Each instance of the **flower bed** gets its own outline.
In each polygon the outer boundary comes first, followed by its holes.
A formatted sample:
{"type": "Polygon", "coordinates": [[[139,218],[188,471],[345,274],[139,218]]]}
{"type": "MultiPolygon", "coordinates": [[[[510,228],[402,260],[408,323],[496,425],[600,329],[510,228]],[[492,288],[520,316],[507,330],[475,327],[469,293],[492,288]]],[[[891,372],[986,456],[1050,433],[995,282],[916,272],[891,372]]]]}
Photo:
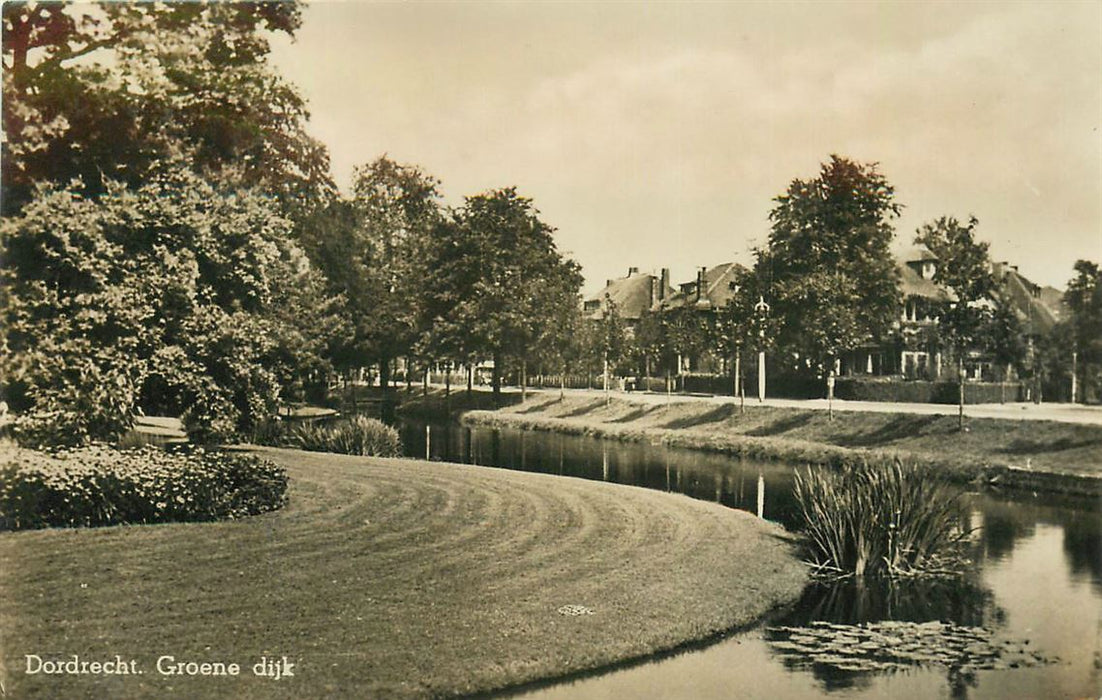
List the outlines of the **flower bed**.
{"type": "Polygon", "coordinates": [[[287,477],[283,469],[258,457],[197,448],[169,452],[149,446],[133,449],[115,449],[101,444],[87,447],[49,452],[4,447],[0,454],[0,530],[16,530],[49,527],[89,527],[124,524],[218,520],[239,518],[278,509],[286,500],[287,477]]]}

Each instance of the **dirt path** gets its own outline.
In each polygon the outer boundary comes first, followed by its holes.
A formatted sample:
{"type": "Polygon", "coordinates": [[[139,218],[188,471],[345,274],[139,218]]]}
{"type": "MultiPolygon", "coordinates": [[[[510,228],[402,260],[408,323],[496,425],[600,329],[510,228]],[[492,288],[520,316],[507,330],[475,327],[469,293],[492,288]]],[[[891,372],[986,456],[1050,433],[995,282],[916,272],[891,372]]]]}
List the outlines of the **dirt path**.
{"type": "Polygon", "coordinates": [[[784,532],[747,514],[680,496],[604,483],[478,467],[398,460],[375,460],[262,448],[263,455],[286,466],[291,477],[291,504],[283,511],[239,522],[0,534],[0,621],[4,628],[4,685],[21,697],[159,697],[171,686],[191,697],[378,697],[444,695],[485,690],[589,669],[668,648],[750,622],[799,594],[807,576],[784,532]],[[239,678],[177,678],[158,675],[155,662],[162,653],[185,659],[255,661],[262,655],[289,656],[296,675],[278,681],[256,678],[248,670],[239,678]],[[28,653],[99,659],[135,658],[144,676],[26,676],[22,665],[28,653]],[[560,614],[562,606],[582,606],[593,614],[560,614]]]}

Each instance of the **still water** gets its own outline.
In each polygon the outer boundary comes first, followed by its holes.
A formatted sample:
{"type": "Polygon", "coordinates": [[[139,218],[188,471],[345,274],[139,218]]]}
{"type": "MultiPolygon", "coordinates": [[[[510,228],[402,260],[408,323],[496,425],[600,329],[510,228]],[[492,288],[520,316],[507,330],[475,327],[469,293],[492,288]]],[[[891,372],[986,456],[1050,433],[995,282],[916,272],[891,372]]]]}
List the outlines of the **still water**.
{"type": "MultiPolygon", "coordinates": [[[[968,493],[964,496],[975,533],[969,550],[974,569],[960,581],[811,585],[796,605],[754,629],[739,632],[706,647],[576,680],[525,691],[523,697],[542,699],[655,698],[1102,698],[1102,507],[1097,501],[1019,494],[968,493]],[[939,621],[969,628],[984,628],[1051,663],[996,670],[973,670],[941,665],[912,665],[887,671],[845,671],[787,654],[778,647],[778,627],[828,623],[892,625],[894,621],[921,623],[939,621]]],[[[631,444],[546,433],[410,423],[401,429],[408,456],[557,474],[679,492],[759,514],[792,529],[797,525],[792,492],[793,468],[646,444],[631,444]]]]}

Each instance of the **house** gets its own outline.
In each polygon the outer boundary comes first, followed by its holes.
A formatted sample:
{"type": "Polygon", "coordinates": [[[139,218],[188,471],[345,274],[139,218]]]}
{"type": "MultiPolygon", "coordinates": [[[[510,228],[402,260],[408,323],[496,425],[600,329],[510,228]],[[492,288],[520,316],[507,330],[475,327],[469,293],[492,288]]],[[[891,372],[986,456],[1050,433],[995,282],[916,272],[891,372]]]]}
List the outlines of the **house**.
{"type": "Polygon", "coordinates": [[[626,327],[634,329],[645,312],[655,308],[675,293],[669,282],[670,274],[668,268],[663,268],[658,276],[648,273],[641,273],[638,267],[630,267],[626,277],[606,281],[606,285],[601,291],[583,302],[583,310],[586,317],[592,320],[599,320],[605,317],[608,299],[612,302],[626,327]]]}
{"type": "Polygon", "coordinates": [[[699,268],[695,280],[679,284],[679,289],[660,305],[665,309],[672,309],[690,306],[701,311],[715,313],[724,307],[735,294],[734,282],[739,274],[745,272],[745,268],[736,263],[728,262],[709,268],[703,267],[699,268]]]}
{"type": "MultiPolygon", "coordinates": [[[[739,275],[745,272],[745,268],[736,263],[729,262],[710,267],[698,267],[695,279],[680,284],[677,291],[658,305],[656,311],[675,314],[685,312],[699,314],[706,325],[714,326],[719,313],[736,294],[736,281],[739,275]]],[[[691,353],[681,359],[682,370],[726,373],[727,358],[718,354],[714,349],[691,353]]]]}
{"type": "Polygon", "coordinates": [[[1022,324],[1023,334],[1029,339],[1036,339],[1050,334],[1056,324],[1066,316],[1067,310],[1063,302],[1063,292],[1052,287],[1037,285],[1020,274],[1016,265],[1011,265],[1005,261],[993,264],[993,273],[999,285],[1002,299],[1009,304],[1022,324]]]}
{"type": "Polygon", "coordinates": [[[953,293],[934,282],[933,278],[937,270],[937,257],[924,247],[915,247],[902,254],[898,263],[902,301],[901,315],[897,328],[897,344],[895,357],[881,357],[882,364],[878,369],[870,357],[866,374],[900,374],[907,378],[936,379],[942,375],[943,359],[938,342],[938,315],[941,307],[955,299],[953,293]]]}

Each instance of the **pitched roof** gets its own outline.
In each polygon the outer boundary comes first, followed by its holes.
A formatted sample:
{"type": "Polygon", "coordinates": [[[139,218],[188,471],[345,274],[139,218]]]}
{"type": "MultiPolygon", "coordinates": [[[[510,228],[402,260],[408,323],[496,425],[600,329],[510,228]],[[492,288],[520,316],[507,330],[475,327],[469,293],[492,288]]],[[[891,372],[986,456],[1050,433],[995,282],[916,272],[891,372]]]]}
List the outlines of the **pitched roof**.
{"type": "Polygon", "coordinates": [[[901,252],[898,258],[902,263],[920,262],[927,261],[938,261],[937,255],[935,255],[924,246],[920,245],[914,245],[901,252]]]}
{"type": "Polygon", "coordinates": [[[1043,335],[1049,333],[1066,312],[1063,302],[1063,293],[1053,287],[1042,287],[1032,282],[1020,274],[1015,267],[1004,263],[997,263],[993,266],[1004,299],[1011,305],[1022,324],[1024,332],[1028,335],[1043,335]]]}
{"type": "Polygon", "coordinates": [[[904,262],[897,265],[900,272],[900,287],[904,297],[918,297],[940,301],[949,301],[954,297],[950,292],[931,280],[921,277],[917,272],[904,262]]]}
{"type": "Polygon", "coordinates": [[[669,297],[663,305],[664,308],[677,308],[689,305],[694,305],[699,308],[710,309],[720,309],[734,296],[735,292],[731,285],[739,273],[746,269],[737,263],[730,262],[721,264],[705,270],[701,298],[697,302],[696,295],[696,279],[681,285],[682,290],[669,297]]]}
{"type": "MultiPolygon", "coordinates": [[[[588,317],[592,319],[601,319],[604,314],[606,295],[613,301],[621,318],[628,320],[638,320],[644,311],[652,307],[652,285],[654,285],[656,296],[661,279],[648,273],[633,272],[626,277],[608,281],[607,286],[596,295],[585,300],[585,308],[595,307],[588,317]]],[[[667,287],[665,298],[671,295],[675,292],[667,287]]]]}

